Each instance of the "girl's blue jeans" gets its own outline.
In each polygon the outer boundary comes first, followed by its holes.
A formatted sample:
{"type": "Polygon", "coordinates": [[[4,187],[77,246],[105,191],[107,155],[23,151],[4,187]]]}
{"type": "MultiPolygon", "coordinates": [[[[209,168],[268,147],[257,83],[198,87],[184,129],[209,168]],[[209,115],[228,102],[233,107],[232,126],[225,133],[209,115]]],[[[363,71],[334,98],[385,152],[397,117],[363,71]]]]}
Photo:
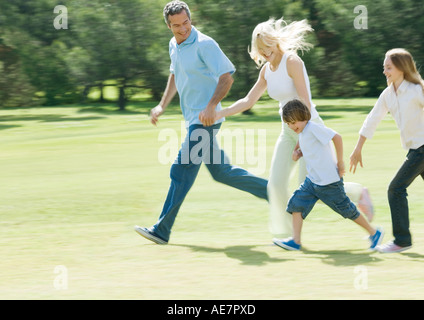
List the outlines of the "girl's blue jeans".
{"type": "Polygon", "coordinates": [[[244,191],[248,192],[260,198],[268,200],[267,191],[267,180],[256,176],[241,168],[230,164],[228,158],[218,144],[216,136],[222,124],[217,124],[209,127],[205,127],[201,125],[193,125],[188,128],[188,132],[177,157],[171,168],[170,173],[171,182],[166,200],[161,213],[157,222],[152,229],[154,233],[165,241],[169,241],[171,230],[179,210],[186,196],[193,184],[196,178],[202,162],[204,163],[212,176],[214,180],[238,189],[244,191]]]}
{"type": "Polygon", "coordinates": [[[414,180],[415,180],[420,174],[424,180],[424,145],[417,149],[410,149],[408,153],[405,161],[391,182],[388,189],[388,198],[391,212],[393,232],[395,238],[394,243],[403,247],[412,245],[412,241],[409,226],[409,209],[407,197],[407,189],[414,180]]]}

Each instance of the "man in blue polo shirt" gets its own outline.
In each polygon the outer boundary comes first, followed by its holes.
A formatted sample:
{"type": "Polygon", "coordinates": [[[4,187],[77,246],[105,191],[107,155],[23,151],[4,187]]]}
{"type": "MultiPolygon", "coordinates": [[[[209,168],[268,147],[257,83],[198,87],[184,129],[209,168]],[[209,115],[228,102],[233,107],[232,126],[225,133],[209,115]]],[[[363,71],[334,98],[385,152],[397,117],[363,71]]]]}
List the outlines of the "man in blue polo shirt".
{"type": "Polygon", "coordinates": [[[169,52],[171,60],[170,73],[165,91],[159,105],[152,109],[150,114],[152,124],[156,125],[158,120],[177,92],[180,98],[180,104],[187,128],[187,136],[170,171],[171,183],[163,209],[156,224],[150,228],[135,226],[135,231],[144,237],[158,244],[168,244],[172,227],[180,207],[196,178],[202,162],[206,165],[212,176],[215,180],[267,200],[267,180],[255,176],[243,169],[231,165],[228,158],[218,145],[216,137],[223,120],[215,121],[215,112],[221,109],[221,101],[231,88],[233,81],[232,75],[235,71],[234,66],[213,39],[203,34],[191,25],[190,9],[183,1],[172,1],[165,6],[164,13],[165,22],[174,35],[169,44],[169,52]]]}

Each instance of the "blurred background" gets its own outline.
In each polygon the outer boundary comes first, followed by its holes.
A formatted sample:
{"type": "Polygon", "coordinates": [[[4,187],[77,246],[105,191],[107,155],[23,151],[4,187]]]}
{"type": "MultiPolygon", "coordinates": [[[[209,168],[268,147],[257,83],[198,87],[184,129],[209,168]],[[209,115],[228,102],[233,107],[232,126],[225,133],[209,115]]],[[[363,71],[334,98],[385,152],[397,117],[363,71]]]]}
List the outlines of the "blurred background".
{"type": "MultiPolygon", "coordinates": [[[[159,100],[166,84],[169,68],[168,42],[172,36],[163,19],[162,10],[168,0],[73,0],[65,1],[43,0],[0,0],[0,107],[11,107],[81,103],[93,98],[92,91],[98,92],[94,99],[101,102],[105,100],[103,93],[106,87],[116,87],[116,107],[123,110],[128,101],[138,99],[159,100]],[[58,5],[66,5],[68,18],[67,29],[55,29],[54,20],[60,15],[53,10],[58,5]]],[[[420,0],[260,0],[186,0],[192,12],[193,25],[217,41],[236,67],[235,81],[228,98],[236,99],[245,95],[257,79],[258,69],[248,53],[252,31],[257,24],[271,18],[283,18],[288,22],[296,20],[307,19],[315,31],[309,38],[316,47],[303,55],[311,80],[313,97],[374,97],[379,95],[386,85],[381,69],[386,50],[396,47],[403,47],[411,52],[420,68],[424,63],[424,2],[420,0]],[[353,10],[359,5],[365,6],[366,12],[353,10]],[[355,28],[355,19],[367,29],[355,28]]]]}

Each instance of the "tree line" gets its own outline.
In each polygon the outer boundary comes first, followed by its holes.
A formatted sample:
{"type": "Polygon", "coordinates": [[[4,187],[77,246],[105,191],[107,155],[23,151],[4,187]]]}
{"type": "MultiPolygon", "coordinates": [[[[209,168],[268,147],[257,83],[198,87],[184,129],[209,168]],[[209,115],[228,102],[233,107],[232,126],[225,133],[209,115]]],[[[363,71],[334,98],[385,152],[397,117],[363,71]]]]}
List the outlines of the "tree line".
{"type": "MultiPolygon", "coordinates": [[[[93,86],[101,89],[112,84],[119,89],[118,107],[123,109],[131,96],[141,91],[148,93],[153,100],[158,100],[163,92],[169,72],[168,42],[172,36],[163,19],[162,12],[167,0],[67,0],[0,1],[0,106],[52,105],[85,101],[93,86]],[[66,12],[54,10],[57,5],[65,6],[66,12]]],[[[424,4],[422,0],[362,0],[228,0],[186,0],[192,12],[193,25],[214,38],[236,66],[235,81],[229,95],[233,98],[239,98],[247,92],[257,79],[258,69],[248,53],[252,32],[256,25],[271,18],[283,18],[288,22],[306,18],[315,31],[308,36],[315,47],[302,55],[310,76],[313,97],[376,97],[386,85],[382,67],[385,51],[395,47],[403,47],[411,52],[420,67],[424,62],[424,4]]]]}

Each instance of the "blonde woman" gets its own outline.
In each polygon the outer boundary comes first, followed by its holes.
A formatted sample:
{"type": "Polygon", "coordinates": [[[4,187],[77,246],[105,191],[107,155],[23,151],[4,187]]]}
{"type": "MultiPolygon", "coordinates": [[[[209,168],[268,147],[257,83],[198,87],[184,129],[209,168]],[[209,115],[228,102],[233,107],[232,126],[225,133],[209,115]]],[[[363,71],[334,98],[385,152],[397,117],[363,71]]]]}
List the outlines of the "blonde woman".
{"type": "Polygon", "coordinates": [[[408,151],[406,159],[391,182],[388,189],[388,198],[391,212],[394,240],[377,248],[380,252],[387,253],[400,252],[411,248],[412,242],[409,226],[409,208],[407,198],[407,187],[420,175],[424,180],[424,82],[417,70],[415,63],[411,54],[405,49],[397,48],[388,51],[385,56],[383,73],[386,77],[388,86],[381,94],[374,107],[365,120],[359,134],[359,139],[350,159],[350,168],[355,173],[358,162],[362,166],[362,149],[366,139],[371,139],[380,121],[385,117],[388,112],[392,115],[400,131],[402,147],[408,151]]]}
{"type": "MultiPolygon", "coordinates": [[[[298,21],[288,24],[282,19],[271,19],[256,26],[253,32],[250,55],[260,69],[258,80],[245,97],[237,101],[229,107],[217,112],[217,119],[230,116],[252,108],[255,104],[267,90],[270,97],[278,101],[281,115],[283,107],[289,100],[300,99],[305,103],[311,112],[311,122],[323,123],[312,101],[309,79],[303,60],[297,55],[297,51],[307,51],[313,46],[305,40],[305,35],[313,30],[306,20],[298,21]]],[[[283,122],[282,131],[276,143],[272,159],[268,187],[268,195],[270,207],[270,232],[276,237],[291,235],[291,215],[285,211],[291,191],[289,187],[290,176],[295,164],[292,158],[292,151],[298,148],[298,135],[294,132],[283,122]]],[[[352,200],[357,203],[359,208],[371,219],[373,214],[373,208],[366,189],[359,185],[346,183],[346,190],[352,200]]],[[[299,159],[299,184],[304,181],[306,174],[306,167],[303,159],[299,159]]]]}

